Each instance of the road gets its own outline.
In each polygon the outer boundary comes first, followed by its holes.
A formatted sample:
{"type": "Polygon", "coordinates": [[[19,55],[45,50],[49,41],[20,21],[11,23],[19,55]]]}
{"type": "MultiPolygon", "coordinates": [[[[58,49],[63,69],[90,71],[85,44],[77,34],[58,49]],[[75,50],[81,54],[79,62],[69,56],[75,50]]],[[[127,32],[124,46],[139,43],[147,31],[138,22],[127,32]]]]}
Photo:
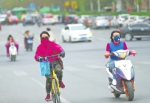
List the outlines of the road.
{"type": "MultiPolygon", "coordinates": [[[[124,103],[128,103],[128,102],[124,94],[118,99],[114,98],[113,94],[111,94],[107,87],[108,82],[106,73],[105,69],[105,65],[108,60],[104,58],[105,48],[106,44],[110,41],[110,32],[116,29],[104,29],[92,30],[93,34],[93,42],[63,43],[60,36],[61,29],[65,26],[60,24],[52,26],[50,25],[39,27],[36,25],[23,27],[22,24],[12,26],[3,26],[2,31],[0,31],[0,103],[45,103],[44,99],[46,95],[45,90],[45,78],[40,75],[39,67],[39,63],[34,60],[34,56],[36,48],[40,41],[39,37],[40,33],[48,27],[50,27],[54,33],[57,39],[57,41],[64,49],[66,53],[66,57],[63,60],[65,68],[63,72],[63,80],[67,88],[61,90],[61,99],[63,103],[119,103],[123,102],[124,103]],[[9,34],[12,34],[17,42],[18,42],[20,46],[19,50],[19,54],[16,61],[12,62],[6,57],[5,48],[6,39],[9,34]],[[35,37],[34,42],[34,47],[32,52],[26,52],[24,48],[23,39],[23,34],[26,30],[30,30],[35,37]]],[[[149,66],[150,68],[150,39],[143,39],[145,40],[138,41],[134,40],[127,43],[129,49],[133,49],[137,51],[137,55],[134,57],[132,56],[128,57],[132,62],[134,66],[136,75],[135,88],[136,86],[135,97],[132,103],[150,103],[150,89],[149,87],[150,83],[148,79],[150,71],[149,66]]]]}

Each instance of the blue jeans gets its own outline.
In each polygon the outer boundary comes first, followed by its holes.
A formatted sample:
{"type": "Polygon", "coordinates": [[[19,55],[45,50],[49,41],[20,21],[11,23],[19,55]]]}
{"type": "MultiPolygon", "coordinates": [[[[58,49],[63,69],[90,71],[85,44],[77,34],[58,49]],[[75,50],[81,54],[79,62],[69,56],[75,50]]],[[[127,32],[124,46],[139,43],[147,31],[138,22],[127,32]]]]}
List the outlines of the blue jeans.
{"type": "Polygon", "coordinates": [[[114,79],[116,79],[116,75],[114,74],[113,70],[115,67],[115,63],[114,62],[115,60],[110,59],[109,63],[108,61],[109,65],[109,68],[111,71],[114,79]]]}

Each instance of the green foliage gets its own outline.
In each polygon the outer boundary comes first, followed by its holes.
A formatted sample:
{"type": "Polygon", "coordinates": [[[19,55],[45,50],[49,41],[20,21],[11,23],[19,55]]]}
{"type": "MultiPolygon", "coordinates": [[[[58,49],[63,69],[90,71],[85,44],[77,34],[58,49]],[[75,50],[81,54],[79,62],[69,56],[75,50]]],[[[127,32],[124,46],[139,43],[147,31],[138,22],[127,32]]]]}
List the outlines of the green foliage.
{"type": "MultiPolygon", "coordinates": [[[[91,15],[100,16],[101,14],[105,14],[116,15],[116,16],[120,14],[128,14],[133,15],[146,16],[150,16],[150,12],[129,12],[131,13],[125,12],[77,12],[74,14],[81,15],[91,15]]],[[[53,14],[63,14],[61,15],[72,14],[68,12],[53,12],[55,13],[51,12],[53,14]]]]}

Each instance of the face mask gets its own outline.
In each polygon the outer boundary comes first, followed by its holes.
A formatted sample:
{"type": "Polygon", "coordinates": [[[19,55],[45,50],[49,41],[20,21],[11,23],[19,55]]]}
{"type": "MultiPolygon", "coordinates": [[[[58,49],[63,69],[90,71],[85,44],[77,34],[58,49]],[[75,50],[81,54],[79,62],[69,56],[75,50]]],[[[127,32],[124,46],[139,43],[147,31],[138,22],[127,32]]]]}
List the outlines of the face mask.
{"type": "Polygon", "coordinates": [[[41,43],[43,44],[47,44],[49,41],[49,39],[47,38],[41,38],[41,43]]]}
{"type": "Polygon", "coordinates": [[[118,36],[114,36],[114,41],[116,42],[120,41],[120,37],[117,35],[118,36]]]}

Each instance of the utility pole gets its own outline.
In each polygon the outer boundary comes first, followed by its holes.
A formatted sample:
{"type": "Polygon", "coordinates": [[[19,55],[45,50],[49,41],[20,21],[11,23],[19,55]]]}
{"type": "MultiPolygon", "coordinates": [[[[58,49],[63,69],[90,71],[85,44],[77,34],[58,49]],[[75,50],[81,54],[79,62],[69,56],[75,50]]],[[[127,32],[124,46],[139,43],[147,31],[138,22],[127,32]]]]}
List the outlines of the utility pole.
{"type": "Polygon", "coordinates": [[[100,0],[97,0],[98,8],[98,12],[102,11],[100,9],[100,0]]]}

